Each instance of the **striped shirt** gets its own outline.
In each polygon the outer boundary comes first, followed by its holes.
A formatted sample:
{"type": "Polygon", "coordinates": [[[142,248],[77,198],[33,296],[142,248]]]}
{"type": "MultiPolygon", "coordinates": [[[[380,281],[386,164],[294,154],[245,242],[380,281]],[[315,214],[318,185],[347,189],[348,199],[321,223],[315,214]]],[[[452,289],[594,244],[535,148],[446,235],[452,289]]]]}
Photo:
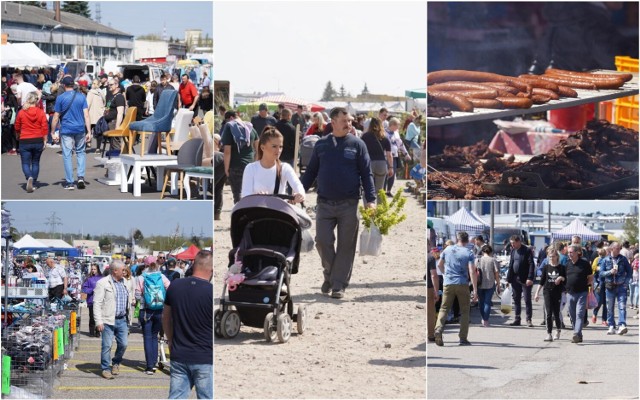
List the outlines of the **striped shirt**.
{"type": "Polygon", "coordinates": [[[128,297],[128,293],[125,285],[124,284],[124,280],[119,281],[113,280],[116,291],[115,295],[116,299],[116,306],[115,315],[117,318],[122,317],[126,315],[127,308],[129,300],[128,297]]]}

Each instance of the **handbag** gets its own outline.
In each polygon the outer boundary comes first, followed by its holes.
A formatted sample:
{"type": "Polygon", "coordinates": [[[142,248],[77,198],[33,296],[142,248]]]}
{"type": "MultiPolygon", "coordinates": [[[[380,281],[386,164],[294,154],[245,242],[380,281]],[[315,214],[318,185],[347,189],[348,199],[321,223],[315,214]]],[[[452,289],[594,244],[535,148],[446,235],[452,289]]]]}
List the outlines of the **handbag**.
{"type": "Polygon", "coordinates": [[[136,307],[135,305],[134,313],[133,317],[135,318],[139,318],[140,308],[140,302],[136,302],[136,307]]]}

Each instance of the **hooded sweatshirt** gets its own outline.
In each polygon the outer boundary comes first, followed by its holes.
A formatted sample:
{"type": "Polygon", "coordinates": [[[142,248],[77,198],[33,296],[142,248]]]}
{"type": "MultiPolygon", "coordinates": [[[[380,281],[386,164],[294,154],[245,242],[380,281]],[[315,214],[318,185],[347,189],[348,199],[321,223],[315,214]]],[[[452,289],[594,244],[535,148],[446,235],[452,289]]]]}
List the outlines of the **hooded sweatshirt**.
{"type": "Polygon", "coordinates": [[[46,116],[43,110],[37,106],[32,106],[26,110],[22,109],[18,114],[15,123],[15,129],[19,136],[19,141],[27,143],[37,143],[38,141],[43,142],[42,138],[47,136],[48,132],[48,124],[46,116]]]}

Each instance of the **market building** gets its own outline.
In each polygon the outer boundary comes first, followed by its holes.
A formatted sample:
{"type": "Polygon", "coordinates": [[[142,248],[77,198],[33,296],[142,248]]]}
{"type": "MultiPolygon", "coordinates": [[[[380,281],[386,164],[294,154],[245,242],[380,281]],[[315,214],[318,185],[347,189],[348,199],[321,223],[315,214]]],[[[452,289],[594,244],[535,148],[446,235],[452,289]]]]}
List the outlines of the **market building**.
{"type": "Polygon", "coordinates": [[[53,57],[63,60],[68,58],[89,59],[97,59],[102,63],[106,60],[117,60],[127,62],[133,61],[133,50],[134,44],[133,35],[112,28],[101,24],[91,19],[78,15],[62,11],[57,12],[37,7],[10,2],[2,2],[2,20],[1,27],[3,36],[11,43],[33,42],[43,51],[53,57]]]}

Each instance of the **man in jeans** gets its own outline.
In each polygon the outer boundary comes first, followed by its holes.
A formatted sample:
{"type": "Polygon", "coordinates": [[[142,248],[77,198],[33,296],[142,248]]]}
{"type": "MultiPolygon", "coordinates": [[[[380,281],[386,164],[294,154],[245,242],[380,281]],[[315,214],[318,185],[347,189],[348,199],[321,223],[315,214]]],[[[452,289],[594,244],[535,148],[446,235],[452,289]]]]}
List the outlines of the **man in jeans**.
{"type": "Polygon", "coordinates": [[[307,192],[317,178],[316,245],[322,262],[324,279],[321,289],[323,294],[329,294],[330,289],[332,298],[342,299],[350,280],[355,252],[359,224],[357,212],[360,195],[360,188],[362,183],[368,208],[375,208],[376,196],[370,164],[370,160],[365,143],[360,139],[348,133],[351,127],[348,111],[342,107],[332,109],[330,117],[333,127],[333,133],[321,139],[316,143],[308,166],[301,180],[307,192]],[[337,227],[337,247],[335,246],[336,238],[334,231],[337,227]]]}
{"type": "MultiPolygon", "coordinates": [[[[444,279],[442,303],[439,312],[435,329],[435,341],[438,346],[444,346],[442,336],[446,321],[447,316],[455,298],[457,298],[460,305],[461,316],[460,321],[459,345],[470,345],[468,338],[470,307],[469,276],[475,277],[475,258],[472,252],[467,246],[469,239],[468,233],[463,231],[457,232],[457,244],[449,246],[441,253],[438,269],[444,274],[444,279]]],[[[475,278],[471,280],[474,295],[473,300],[478,302],[477,287],[477,282],[475,278]]]]}
{"type": "Polygon", "coordinates": [[[535,276],[535,264],[533,260],[533,254],[530,248],[522,244],[522,238],[518,235],[514,235],[510,237],[511,251],[507,276],[507,280],[513,289],[513,296],[515,312],[515,320],[509,325],[516,326],[521,326],[521,303],[523,291],[525,303],[527,326],[533,328],[532,317],[532,301],[531,303],[533,283],[535,276]]]}
{"type": "Polygon", "coordinates": [[[607,321],[609,328],[607,334],[611,335],[616,333],[622,335],[627,333],[626,320],[627,294],[627,288],[632,276],[632,269],[627,258],[622,254],[619,242],[612,242],[610,247],[611,254],[602,260],[599,276],[604,284],[606,292],[606,301],[608,313],[607,321]],[[617,300],[618,306],[618,331],[615,330],[614,305],[617,300]]]}
{"type": "Polygon", "coordinates": [[[567,302],[574,333],[572,339],[572,343],[579,343],[583,341],[583,337],[582,332],[584,317],[586,313],[588,287],[593,281],[592,269],[587,260],[582,257],[582,247],[577,244],[571,244],[568,251],[569,259],[566,264],[566,279],[567,302]]]}
{"type": "Polygon", "coordinates": [[[77,159],[77,185],[78,189],[85,189],[85,183],[84,179],[85,171],[85,142],[90,141],[91,139],[90,119],[88,111],[88,105],[85,96],[74,90],[74,82],[72,76],[67,76],[62,79],[65,92],[56,98],[54,111],[55,111],[51,127],[54,131],[60,121],[60,135],[65,175],[65,181],[63,188],[69,190],[74,189],[73,168],[72,151],[75,151],[77,159]]]}
{"type": "Polygon", "coordinates": [[[98,281],[94,290],[94,317],[97,331],[102,333],[101,360],[102,377],[106,379],[113,379],[113,375],[119,375],[119,367],[127,347],[129,310],[130,298],[123,279],[124,271],[124,263],[117,260],[111,262],[109,269],[110,275],[98,281]],[[115,355],[111,361],[111,350],[114,334],[117,345],[115,355]]]}
{"type": "Polygon", "coordinates": [[[213,399],[213,286],[210,282],[213,276],[213,264],[212,253],[208,251],[200,251],[196,256],[192,268],[193,274],[183,279],[178,279],[172,282],[167,291],[162,319],[164,331],[168,342],[171,354],[171,373],[169,399],[182,399],[189,398],[190,391],[195,386],[197,399],[213,399]]]}

